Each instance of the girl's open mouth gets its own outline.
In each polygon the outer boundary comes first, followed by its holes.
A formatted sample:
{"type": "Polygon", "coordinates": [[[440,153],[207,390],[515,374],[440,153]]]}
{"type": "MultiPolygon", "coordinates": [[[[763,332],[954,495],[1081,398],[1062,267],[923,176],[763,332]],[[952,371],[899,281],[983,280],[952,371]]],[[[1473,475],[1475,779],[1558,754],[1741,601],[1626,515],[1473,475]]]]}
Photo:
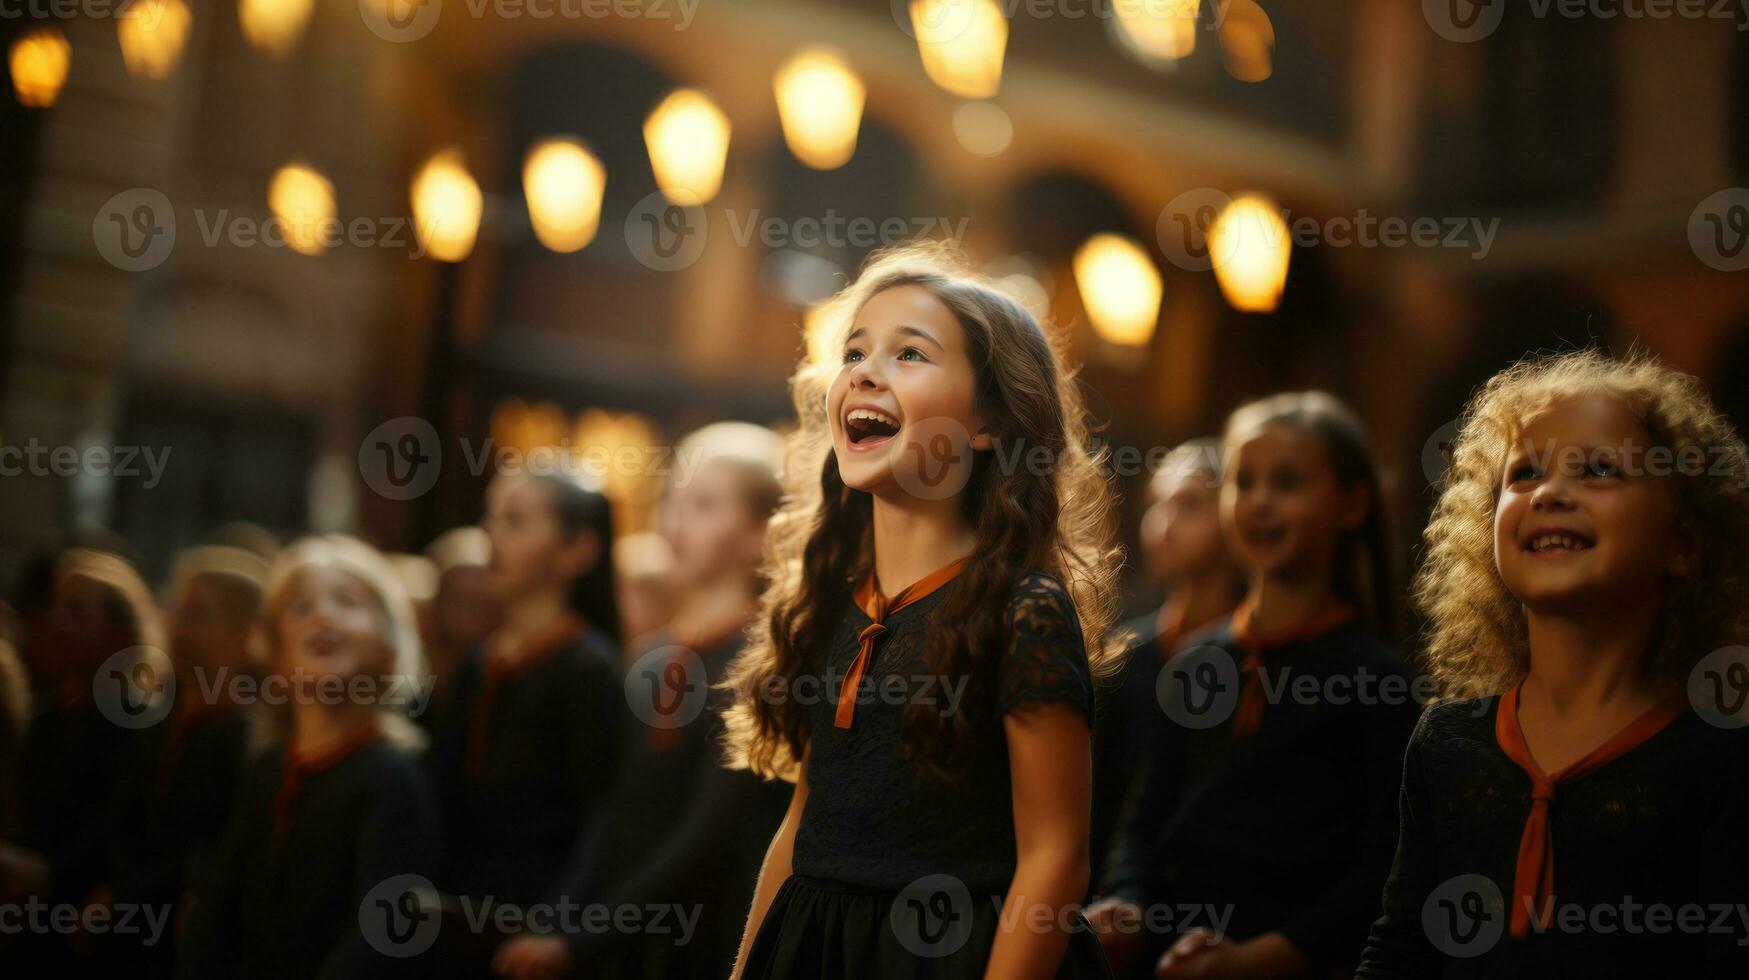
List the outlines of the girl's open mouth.
{"type": "Polygon", "coordinates": [[[848,447],[853,450],[862,451],[872,449],[884,444],[898,434],[900,426],[898,420],[892,416],[873,408],[857,407],[846,412],[844,424],[848,447]]]}
{"type": "Polygon", "coordinates": [[[1273,547],[1282,543],[1286,537],[1286,528],[1281,526],[1254,527],[1245,533],[1244,538],[1248,544],[1259,547],[1273,547]]]}
{"type": "Polygon", "coordinates": [[[1563,533],[1548,532],[1535,534],[1525,546],[1525,550],[1533,554],[1556,556],[1570,554],[1590,550],[1594,545],[1593,541],[1581,535],[1569,532],[1563,533]]]}

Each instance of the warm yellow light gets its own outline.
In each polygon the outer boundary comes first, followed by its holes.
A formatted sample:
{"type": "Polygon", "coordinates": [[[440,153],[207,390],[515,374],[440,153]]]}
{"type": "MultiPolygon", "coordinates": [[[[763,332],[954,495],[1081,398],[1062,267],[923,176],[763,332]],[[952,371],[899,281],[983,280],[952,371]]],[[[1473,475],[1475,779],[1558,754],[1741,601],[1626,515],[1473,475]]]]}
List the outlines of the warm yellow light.
{"type": "Polygon", "coordinates": [[[993,97],[999,92],[1008,25],[997,0],[912,0],[910,7],[911,20],[926,73],[940,87],[962,97],[979,99],[993,97]]]}
{"type": "Polygon", "coordinates": [[[1291,240],[1288,227],[1275,203],[1260,195],[1244,195],[1234,200],[1215,220],[1207,234],[1208,251],[1222,293],[1234,308],[1248,312],[1271,312],[1278,306],[1285,285],[1291,253],[1291,240]]]}
{"type": "Polygon", "coordinates": [[[1073,259],[1074,274],[1084,307],[1096,332],[1110,343],[1125,346],[1145,346],[1151,338],[1158,318],[1163,292],[1162,279],[1156,267],[1139,243],[1127,237],[1109,233],[1100,233],[1089,238],[1077,251],[1073,259]]]}
{"type": "Polygon", "coordinates": [[[1014,135],[1013,122],[1006,112],[994,102],[971,101],[960,104],[954,111],[952,123],[955,134],[961,146],[972,154],[983,157],[995,156],[1006,150],[1011,143],[1014,135]]]}
{"type": "Polygon", "coordinates": [[[1226,70],[1234,77],[1245,82],[1260,82],[1268,79],[1273,71],[1273,52],[1276,38],[1272,22],[1262,7],[1253,0],[1225,0],[1228,4],[1219,34],[1226,70]]]}
{"type": "Polygon", "coordinates": [[[166,78],[177,64],[193,19],[189,7],[182,0],[136,0],[117,16],[118,39],[127,69],[133,75],[154,79],[166,78]]]}
{"type": "Polygon", "coordinates": [[[279,221],[284,238],[290,247],[303,254],[316,255],[324,249],[326,242],[337,234],[335,197],[332,183],[318,172],[306,165],[294,163],[280,167],[271,180],[268,191],[269,207],[279,221]]]}
{"type": "Polygon", "coordinates": [[[810,364],[820,366],[838,364],[842,359],[842,351],[833,349],[837,339],[835,334],[837,306],[832,300],[826,300],[809,307],[804,313],[802,326],[805,346],[810,364]]]}
{"type": "Polygon", "coordinates": [[[296,45],[305,29],[313,8],[313,0],[239,0],[238,14],[242,30],[249,43],[257,49],[279,58],[285,58],[296,45]]]}
{"type": "Polygon", "coordinates": [[[478,185],[465,167],[460,150],[452,147],[435,153],[414,177],[411,186],[411,196],[417,232],[431,255],[440,261],[459,262],[467,258],[473,247],[481,219],[483,198],[478,185]]]}
{"type": "Polygon", "coordinates": [[[48,108],[56,102],[67,78],[70,64],[70,43],[56,28],[43,28],[27,32],[14,42],[9,50],[9,66],[17,98],[22,105],[34,108],[48,108]]]}
{"type": "Polygon", "coordinates": [[[647,118],[644,129],[647,147],[658,186],[671,201],[687,207],[708,202],[720,190],[730,135],[730,125],[727,116],[701,91],[681,88],[665,98],[647,118]]]}
{"type": "Polygon", "coordinates": [[[1115,28],[1120,41],[1142,60],[1155,63],[1175,61],[1191,55],[1195,48],[1200,0],[1115,0],[1113,7],[1115,28]]]}
{"type": "Polygon", "coordinates": [[[559,253],[575,252],[588,245],[597,233],[606,179],[605,169],[599,160],[578,142],[567,138],[550,138],[537,143],[526,156],[523,173],[524,190],[535,235],[544,246],[559,253]]]}
{"type": "Polygon", "coordinates": [[[798,53],[781,67],[775,77],[774,86],[784,137],[794,155],[808,166],[827,171],[844,165],[853,155],[865,99],[865,89],[861,80],[834,49],[814,46],[798,53]]]}

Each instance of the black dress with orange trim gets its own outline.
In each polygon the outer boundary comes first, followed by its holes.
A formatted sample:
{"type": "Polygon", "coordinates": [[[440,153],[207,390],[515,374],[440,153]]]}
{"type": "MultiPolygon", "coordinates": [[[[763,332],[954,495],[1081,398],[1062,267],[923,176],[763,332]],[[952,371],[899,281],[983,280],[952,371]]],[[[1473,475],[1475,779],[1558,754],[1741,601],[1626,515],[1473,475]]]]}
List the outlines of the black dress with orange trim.
{"type": "Polygon", "coordinates": [[[1185,639],[1206,629],[1216,620],[1206,620],[1187,625],[1164,615],[1164,608],[1126,621],[1119,630],[1131,639],[1118,669],[1106,680],[1100,693],[1094,733],[1093,792],[1090,831],[1090,889],[1097,891],[1118,830],[1124,804],[1135,790],[1156,717],[1160,712],[1156,688],[1160,672],[1185,639]]]}
{"type": "Polygon", "coordinates": [[[1403,750],[1419,711],[1409,676],[1395,653],[1355,620],[1264,649],[1261,709],[1255,732],[1239,732],[1240,707],[1245,699],[1241,671],[1250,654],[1229,620],[1188,638],[1163,670],[1174,679],[1156,706],[1146,759],[1100,891],[1138,903],[1148,912],[1143,952],[1130,963],[1125,975],[1151,977],[1154,962],[1181,932],[1203,927],[1240,941],[1279,931],[1307,958],[1319,976],[1354,968],[1362,952],[1396,837],[1396,798],[1403,750]]]}
{"type": "Polygon", "coordinates": [[[733,694],[716,686],[744,644],[744,629],[738,626],[701,642],[696,650],[679,646],[665,633],[646,645],[629,686],[652,707],[629,725],[624,742],[623,779],[607,810],[598,901],[609,909],[669,906],[698,910],[690,927],[581,931],[571,938],[575,957],[593,976],[626,978],[725,977],[731,969],[764,853],[788,806],[792,785],[723,767],[721,712],[733,694]],[[681,660],[695,655],[697,671],[687,671],[681,660]],[[680,665],[679,680],[670,680],[668,668],[680,665]],[[703,695],[703,703],[694,703],[686,691],[703,695]],[[664,720],[663,704],[671,706],[671,720],[664,720]]]}
{"type": "Polygon", "coordinates": [[[368,936],[361,924],[361,909],[375,887],[404,875],[429,876],[436,857],[436,819],[427,786],[413,758],[379,737],[353,742],[346,754],[288,773],[285,753],[267,752],[251,767],[212,867],[198,887],[177,975],[184,980],[281,980],[343,980],[424,975],[425,964],[387,930],[368,936]]]}
{"type": "MultiPolygon", "coordinates": [[[[1027,703],[1068,702],[1092,723],[1093,686],[1080,626],[1066,589],[1051,575],[1034,572],[1015,586],[1008,607],[1011,643],[980,696],[953,680],[931,675],[921,661],[924,639],[934,630],[956,628],[935,616],[953,586],[949,584],[888,613],[864,673],[850,727],[838,727],[839,681],[850,671],[872,618],[853,602],[846,603],[829,647],[810,658],[794,696],[807,699],[810,732],[809,793],[794,842],[791,877],[782,884],[749,951],[746,978],[981,978],[997,935],[1002,904],[1017,867],[1012,788],[1003,715],[1027,703]],[[932,698],[942,710],[975,711],[974,739],[962,777],[949,783],[926,774],[904,754],[899,727],[908,703],[932,698]]],[[[1111,976],[1096,941],[1079,916],[1057,976],[1067,978],[1111,976]]]]}
{"type": "Polygon", "coordinates": [[[586,893],[590,874],[597,861],[603,808],[618,777],[627,705],[614,648],[605,635],[580,623],[521,653],[517,667],[493,680],[484,648],[468,659],[457,682],[450,721],[427,756],[443,819],[443,861],[436,887],[454,895],[527,909],[593,901],[586,893]]]}
{"type": "Polygon", "coordinates": [[[1719,980],[1749,976],[1749,735],[1749,729],[1715,727],[1690,708],[1619,757],[1556,787],[1547,818],[1553,858],[1553,912],[1521,939],[1512,938],[1510,923],[1517,863],[1532,805],[1532,778],[1503,750],[1497,735],[1500,696],[1438,704],[1427,711],[1409,744],[1401,787],[1402,830],[1392,871],[1384,890],[1384,914],[1375,924],[1358,977],[1368,980],[1407,978],[1668,978],[1719,980]]]}
{"type": "MultiPolygon", "coordinates": [[[[125,765],[140,734],[113,722],[90,700],[75,705],[48,704],[31,719],[22,741],[18,773],[19,824],[14,843],[37,852],[51,867],[46,890],[29,897],[51,906],[82,907],[92,888],[103,881],[108,861],[108,835],[113,825],[114,803],[125,765]]],[[[81,958],[75,954],[73,938],[63,930],[27,929],[0,936],[0,962],[20,976],[78,976],[81,958]]],[[[100,969],[86,960],[83,968],[100,969]]]]}
{"type": "MultiPolygon", "coordinates": [[[[212,860],[233,809],[245,775],[250,723],[243,708],[222,708],[174,712],[163,722],[139,732],[130,746],[130,754],[120,778],[111,844],[110,884],[116,908],[175,909],[212,860]]],[[[120,932],[103,938],[105,961],[139,980],[170,976],[177,943],[173,929],[163,936],[120,932]]]]}

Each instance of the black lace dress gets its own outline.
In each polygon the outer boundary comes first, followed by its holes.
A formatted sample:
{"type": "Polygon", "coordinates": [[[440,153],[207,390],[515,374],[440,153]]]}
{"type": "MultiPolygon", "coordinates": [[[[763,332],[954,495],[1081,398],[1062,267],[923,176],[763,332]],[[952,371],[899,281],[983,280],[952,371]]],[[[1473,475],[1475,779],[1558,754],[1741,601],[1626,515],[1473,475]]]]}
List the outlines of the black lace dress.
{"type": "MultiPolygon", "coordinates": [[[[792,875],[782,885],[749,952],[746,978],[953,978],[982,976],[997,935],[1002,902],[1017,867],[1011,781],[1002,713],[1028,702],[1069,701],[1093,719],[1092,681],[1078,621],[1066,590],[1053,576],[1035,572],[1016,586],[1008,611],[1014,639],[998,667],[987,705],[967,705],[964,682],[929,676],[921,663],[922,641],[931,629],[952,627],[933,618],[952,584],[889,614],[861,687],[852,727],[834,727],[838,686],[858,651],[858,636],[871,619],[850,602],[825,655],[810,664],[806,676],[819,686],[797,683],[792,696],[810,700],[809,794],[793,846],[792,875]],[[962,780],[951,785],[924,775],[900,753],[899,724],[907,702],[930,698],[945,711],[976,710],[978,720],[975,752],[962,780]]],[[[1078,914],[1058,977],[1073,978],[1111,976],[1095,938],[1078,914]]]]}

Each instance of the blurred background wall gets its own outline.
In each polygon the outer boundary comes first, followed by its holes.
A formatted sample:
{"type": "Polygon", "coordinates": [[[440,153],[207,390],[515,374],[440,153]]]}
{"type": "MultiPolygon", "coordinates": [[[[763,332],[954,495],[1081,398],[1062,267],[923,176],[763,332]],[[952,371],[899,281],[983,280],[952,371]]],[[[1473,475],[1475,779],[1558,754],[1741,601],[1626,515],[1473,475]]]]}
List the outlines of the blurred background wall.
{"type": "MultiPolygon", "coordinates": [[[[1476,383],[1528,351],[1586,344],[1648,349],[1706,380],[1741,423],[1749,410],[1749,42],[1741,9],[1669,17],[1542,14],[1464,0],[984,0],[916,21],[906,0],[245,0],[145,0],[131,15],[158,23],[146,33],[85,5],[76,16],[12,16],[0,23],[16,91],[0,110],[0,444],[45,455],[0,479],[0,572],[66,528],[106,525],[129,540],[150,572],[227,521],[355,532],[388,549],[416,549],[440,528],[477,518],[486,447],[621,447],[650,456],[694,427],[726,417],[781,424],[810,308],[844,283],[872,249],[914,237],[950,238],[1043,313],[1080,368],[1107,445],[1147,450],[1213,431],[1236,402],[1281,388],[1324,387],[1350,400],[1370,423],[1386,459],[1404,559],[1428,507],[1442,433],[1476,383]],[[774,78],[791,57],[826,44],[863,89],[852,156],[830,170],[808,165],[785,135],[774,78]],[[532,147],[556,135],[573,138],[605,176],[594,237],[576,251],[556,251],[536,235],[525,165],[532,147]],[[728,126],[718,189],[676,205],[662,193],[645,124],[676,89],[700,92],[728,126]],[[427,205],[472,241],[446,261],[414,235],[415,179],[434,158],[462,175],[427,205]],[[1242,242],[1210,259],[1204,231],[1246,193],[1293,231],[1242,242]],[[272,244],[250,236],[277,212],[331,214],[346,231],[333,243],[272,244]],[[995,93],[979,12],[986,5],[1005,26],[995,93]],[[90,446],[136,450],[135,476],[88,463],[90,446]],[[1436,240],[1386,241],[1388,222],[1437,229],[1436,240]],[[424,491],[381,476],[425,459],[424,491]],[[63,80],[44,104],[58,49],[68,53],[63,80]],[[80,455],[69,471],[51,462],[57,448],[80,455]]],[[[626,532],[646,529],[661,475],[616,467],[607,478],[626,532]]],[[[675,166],[711,166],[719,129],[679,119],[675,166]]],[[[830,70],[798,82],[823,128],[850,98],[830,70]]],[[[1145,473],[1117,474],[1131,537],[1145,473]]]]}

